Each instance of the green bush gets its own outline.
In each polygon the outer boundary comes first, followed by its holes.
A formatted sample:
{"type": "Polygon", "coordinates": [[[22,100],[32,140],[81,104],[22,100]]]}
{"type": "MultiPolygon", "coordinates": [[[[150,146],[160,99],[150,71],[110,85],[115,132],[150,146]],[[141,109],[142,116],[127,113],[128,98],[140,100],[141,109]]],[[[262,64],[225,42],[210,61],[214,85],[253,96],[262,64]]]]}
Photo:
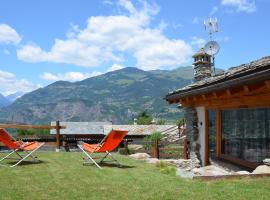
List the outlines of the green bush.
{"type": "Polygon", "coordinates": [[[161,140],[164,136],[161,132],[153,132],[151,135],[147,136],[144,137],[144,144],[143,146],[145,150],[151,150],[149,149],[153,146],[153,142],[157,140],[161,140]]]}
{"type": "Polygon", "coordinates": [[[157,131],[158,132],[154,132],[150,135],[151,139],[152,142],[156,140],[161,140],[164,136],[162,133],[157,131]]]}
{"type": "Polygon", "coordinates": [[[160,119],[157,123],[157,125],[165,125],[166,123],[167,122],[163,119],[160,119]]]}
{"type": "Polygon", "coordinates": [[[181,126],[185,124],[185,119],[178,119],[177,121],[176,119],[176,124],[177,126],[181,126]]]}
{"type": "Polygon", "coordinates": [[[20,129],[16,131],[17,135],[48,135],[50,134],[50,130],[41,130],[29,129],[25,130],[20,129]]]}

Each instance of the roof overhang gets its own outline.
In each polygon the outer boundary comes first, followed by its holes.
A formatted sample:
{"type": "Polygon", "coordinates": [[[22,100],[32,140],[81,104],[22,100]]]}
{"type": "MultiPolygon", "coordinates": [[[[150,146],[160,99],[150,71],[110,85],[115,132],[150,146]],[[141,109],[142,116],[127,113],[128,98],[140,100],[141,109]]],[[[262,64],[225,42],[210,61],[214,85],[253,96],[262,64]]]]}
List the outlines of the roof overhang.
{"type": "Polygon", "coordinates": [[[258,67],[251,70],[249,70],[229,76],[225,76],[224,78],[215,80],[215,81],[210,82],[206,82],[203,84],[195,85],[186,89],[180,89],[180,90],[169,93],[165,98],[169,103],[179,102],[180,99],[197,95],[202,95],[210,92],[214,92],[222,90],[227,89],[235,88],[244,85],[255,84],[270,79],[270,63],[266,64],[268,65],[258,67]]]}

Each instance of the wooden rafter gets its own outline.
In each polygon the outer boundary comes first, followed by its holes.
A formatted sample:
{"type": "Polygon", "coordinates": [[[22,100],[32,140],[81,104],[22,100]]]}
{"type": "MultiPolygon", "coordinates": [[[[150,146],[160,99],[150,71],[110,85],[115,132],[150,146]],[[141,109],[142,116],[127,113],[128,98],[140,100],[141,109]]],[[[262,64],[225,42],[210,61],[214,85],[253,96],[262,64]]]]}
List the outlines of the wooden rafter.
{"type": "Polygon", "coordinates": [[[266,80],[264,83],[268,90],[269,88],[270,90],[270,80],[266,80]]]}
{"type": "Polygon", "coordinates": [[[250,90],[248,85],[244,85],[243,88],[245,94],[251,93],[250,92],[250,90]]]}
{"type": "Polygon", "coordinates": [[[227,96],[232,96],[232,93],[230,89],[226,89],[226,92],[227,96]]]}

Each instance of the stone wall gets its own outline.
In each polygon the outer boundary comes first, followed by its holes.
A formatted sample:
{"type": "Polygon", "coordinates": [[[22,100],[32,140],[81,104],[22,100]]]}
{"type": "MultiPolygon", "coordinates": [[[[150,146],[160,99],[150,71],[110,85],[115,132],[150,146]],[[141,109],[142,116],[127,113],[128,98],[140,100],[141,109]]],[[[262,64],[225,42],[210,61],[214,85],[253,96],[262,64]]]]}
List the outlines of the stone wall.
{"type": "Polygon", "coordinates": [[[201,165],[202,161],[200,155],[200,149],[201,147],[199,139],[198,120],[197,112],[195,108],[193,107],[187,107],[185,108],[184,109],[185,113],[186,125],[186,133],[188,141],[190,142],[189,145],[190,158],[192,161],[192,165],[195,166],[199,159],[201,165]]]}

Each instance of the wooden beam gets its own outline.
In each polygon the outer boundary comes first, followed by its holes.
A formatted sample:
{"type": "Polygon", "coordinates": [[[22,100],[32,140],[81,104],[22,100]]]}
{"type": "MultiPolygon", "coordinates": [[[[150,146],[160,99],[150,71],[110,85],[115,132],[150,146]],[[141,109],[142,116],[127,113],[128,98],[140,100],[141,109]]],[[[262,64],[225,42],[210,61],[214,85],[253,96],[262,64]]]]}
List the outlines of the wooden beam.
{"type": "MultiPolygon", "coordinates": [[[[0,128],[7,128],[22,129],[56,129],[58,128],[57,126],[43,125],[33,125],[17,124],[0,124],[0,128]]],[[[65,129],[67,127],[63,126],[60,126],[59,128],[61,129],[65,129]]]]}
{"type": "Polygon", "coordinates": [[[206,97],[206,95],[201,95],[203,100],[204,100],[208,99],[206,97]]]}
{"type": "Polygon", "coordinates": [[[220,154],[218,157],[222,159],[226,160],[239,165],[253,169],[254,169],[260,164],[251,162],[241,159],[231,156],[223,154],[220,154]]]}
{"type": "Polygon", "coordinates": [[[253,107],[260,106],[260,107],[264,106],[269,107],[270,105],[269,98],[270,100],[270,92],[266,90],[266,88],[260,90],[259,94],[257,90],[255,94],[249,87],[250,93],[248,94],[244,94],[243,85],[242,87],[242,92],[238,93],[240,92],[234,93],[231,97],[225,96],[220,96],[217,98],[214,97],[213,94],[207,96],[206,100],[203,100],[203,98],[198,99],[196,102],[186,102],[185,106],[191,106],[189,105],[196,106],[204,106],[208,108],[227,108],[248,107],[253,107]]]}
{"type": "Polygon", "coordinates": [[[195,96],[193,96],[193,101],[197,101],[197,97],[195,96]]]}
{"type": "Polygon", "coordinates": [[[249,94],[250,92],[249,86],[245,85],[243,86],[244,92],[245,94],[249,94]]]}
{"type": "Polygon", "coordinates": [[[194,176],[193,179],[206,181],[210,181],[214,180],[213,181],[225,179],[227,180],[228,179],[238,179],[242,178],[240,179],[246,178],[250,179],[251,178],[257,178],[270,177],[270,173],[266,173],[264,174],[240,174],[234,175],[236,174],[231,175],[233,174],[225,175],[220,175],[212,176],[214,175],[208,176],[194,176]]]}
{"type": "Polygon", "coordinates": [[[264,83],[267,88],[270,89],[270,80],[266,80],[264,83]]]}
{"type": "Polygon", "coordinates": [[[226,92],[227,96],[230,96],[228,97],[232,96],[232,93],[230,89],[226,89],[226,92]]]}
{"type": "Polygon", "coordinates": [[[181,104],[186,103],[186,99],[184,98],[179,100],[181,101],[180,102],[181,104]]]}
{"type": "Polygon", "coordinates": [[[212,94],[214,98],[217,98],[217,94],[218,93],[214,92],[212,94]]]}

